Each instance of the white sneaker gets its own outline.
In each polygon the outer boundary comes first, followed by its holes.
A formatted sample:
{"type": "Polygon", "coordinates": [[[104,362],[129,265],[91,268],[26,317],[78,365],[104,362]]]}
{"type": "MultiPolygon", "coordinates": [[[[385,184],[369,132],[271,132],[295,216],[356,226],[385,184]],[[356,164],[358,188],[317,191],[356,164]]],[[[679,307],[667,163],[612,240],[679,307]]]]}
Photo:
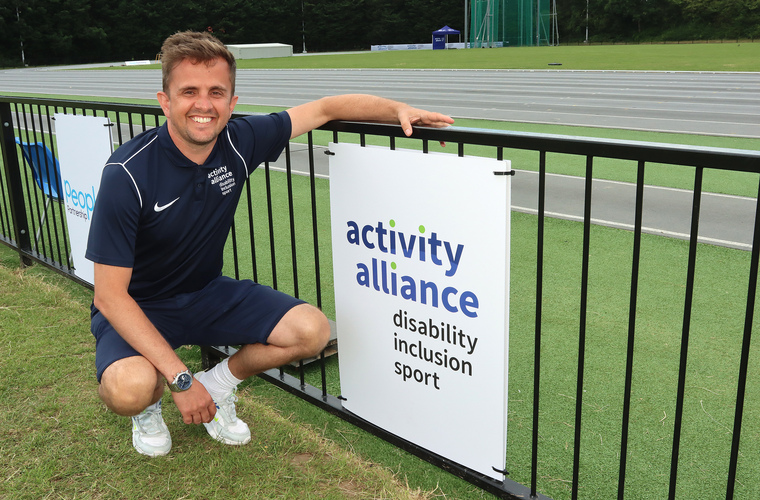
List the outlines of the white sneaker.
{"type": "Polygon", "coordinates": [[[132,439],[134,448],[141,454],[152,457],[163,456],[169,453],[172,443],[169,431],[162,418],[161,405],[160,399],[156,404],[150,406],[137,416],[132,417],[132,439]]]}
{"type": "Polygon", "coordinates": [[[251,439],[251,434],[248,425],[241,420],[237,418],[236,413],[235,403],[238,399],[235,390],[224,397],[219,399],[214,398],[217,410],[214,419],[209,423],[203,423],[209,435],[216,440],[225,444],[232,445],[243,445],[249,443],[251,439]]]}

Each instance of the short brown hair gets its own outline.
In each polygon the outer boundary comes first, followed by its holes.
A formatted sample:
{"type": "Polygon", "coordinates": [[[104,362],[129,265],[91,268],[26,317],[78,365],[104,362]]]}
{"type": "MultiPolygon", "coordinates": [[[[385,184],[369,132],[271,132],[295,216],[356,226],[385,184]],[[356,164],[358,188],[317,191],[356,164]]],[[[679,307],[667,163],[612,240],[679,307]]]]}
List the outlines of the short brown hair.
{"type": "Polygon", "coordinates": [[[201,63],[208,63],[218,58],[225,60],[229,64],[232,89],[233,96],[235,91],[236,62],[233,55],[220,40],[209,33],[203,32],[184,31],[172,35],[165,40],[161,49],[162,73],[163,92],[168,92],[172,70],[185,59],[189,59],[194,64],[201,63]]]}

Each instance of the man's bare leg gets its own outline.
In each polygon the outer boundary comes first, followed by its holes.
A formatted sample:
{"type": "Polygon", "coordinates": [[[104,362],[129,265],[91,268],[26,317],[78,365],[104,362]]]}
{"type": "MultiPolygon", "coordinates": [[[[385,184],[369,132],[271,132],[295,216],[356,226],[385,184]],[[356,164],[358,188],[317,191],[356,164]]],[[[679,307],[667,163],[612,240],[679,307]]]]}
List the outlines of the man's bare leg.
{"type": "Polygon", "coordinates": [[[148,360],[140,356],[133,356],[116,361],[104,371],[99,388],[99,396],[113,412],[120,415],[132,417],[132,442],[135,449],[141,454],[154,457],[168,454],[172,445],[171,436],[162,416],[159,402],[165,389],[163,377],[148,360]]]}
{"type": "Polygon", "coordinates": [[[146,407],[159,401],[164,391],[163,377],[148,360],[139,355],[119,360],[110,365],[103,373],[98,391],[100,397],[104,402],[114,413],[124,416],[135,416],[142,412],[146,407]]]}
{"type": "Polygon", "coordinates": [[[251,344],[243,346],[239,351],[210,370],[196,375],[196,379],[205,387],[216,403],[217,410],[213,420],[204,424],[210,436],[220,442],[231,445],[242,445],[251,441],[250,428],[236,416],[235,398],[235,389],[240,382],[265,370],[283,365],[292,361],[316,355],[323,349],[329,338],[330,332],[329,324],[325,316],[316,308],[307,304],[301,304],[288,311],[278,323],[268,337],[267,344],[251,344]]]}
{"type": "Polygon", "coordinates": [[[315,307],[308,304],[301,304],[291,309],[277,324],[268,338],[268,344],[253,344],[245,345],[229,359],[229,369],[236,378],[243,380],[269,369],[281,366],[291,362],[318,355],[328,342],[330,335],[330,327],[327,319],[321,311],[315,307]]]}

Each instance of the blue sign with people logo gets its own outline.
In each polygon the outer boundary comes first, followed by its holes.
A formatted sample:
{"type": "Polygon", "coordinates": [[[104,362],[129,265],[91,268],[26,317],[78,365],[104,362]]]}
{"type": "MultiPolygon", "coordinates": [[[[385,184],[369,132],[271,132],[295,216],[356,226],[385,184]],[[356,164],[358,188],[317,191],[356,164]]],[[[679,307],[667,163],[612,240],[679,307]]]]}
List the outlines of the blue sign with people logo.
{"type": "Polygon", "coordinates": [[[94,285],[94,266],[85,257],[90,225],[96,202],[102,170],[112,152],[111,126],[107,117],[82,116],[62,114],[55,114],[55,129],[63,188],[63,199],[66,209],[66,228],[68,232],[74,271],[77,276],[94,285]]]}
{"type": "Polygon", "coordinates": [[[64,184],[65,200],[68,213],[76,217],[89,221],[94,207],[96,196],[95,191],[95,187],[91,185],[83,190],[79,190],[72,186],[69,180],[65,180],[64,184]]]}

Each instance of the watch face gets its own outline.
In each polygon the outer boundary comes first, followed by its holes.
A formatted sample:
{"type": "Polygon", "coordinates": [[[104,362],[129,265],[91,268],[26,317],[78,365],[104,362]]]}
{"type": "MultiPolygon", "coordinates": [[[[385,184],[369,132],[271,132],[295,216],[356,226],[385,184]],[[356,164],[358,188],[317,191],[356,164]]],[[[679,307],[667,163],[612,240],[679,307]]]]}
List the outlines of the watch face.
{"type": "Polygon", "coordinates": [[[192,383],[192,376],[187,373],[182,373],[177,376],[176,383],[177,388],[181,391],[185,391],[185,390],[189,389],[192,383]]]}

